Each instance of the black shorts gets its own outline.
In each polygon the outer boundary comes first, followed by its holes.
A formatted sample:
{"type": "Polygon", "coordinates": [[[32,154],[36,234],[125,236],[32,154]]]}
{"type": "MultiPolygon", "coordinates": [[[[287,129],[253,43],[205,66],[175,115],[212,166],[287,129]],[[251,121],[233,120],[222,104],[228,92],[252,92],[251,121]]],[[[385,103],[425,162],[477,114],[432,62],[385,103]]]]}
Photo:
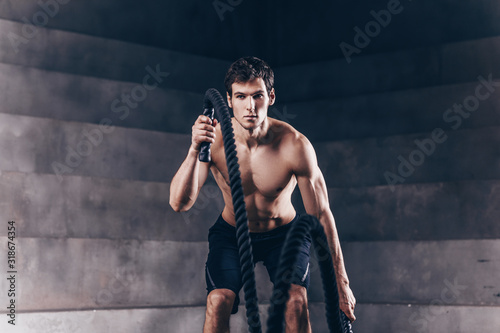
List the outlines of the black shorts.
{"type": "MultiPolygon", "coordinates": [[[[209,253],[205,268],[207,291],[209,294],[212,290],[223,288],[232,290],[236,294],[236,298],[233,307],[232,313],[237,313],[239,302],[238,294],[242,286],[239,254],[236,236],[236,228],[229,224],[220,215],[216,222],[209,230],[208,241],[209,239],[209,253]]],[[[297,215],[291,222],[267,232],[257,233],[250,233],[254,263],[262,261],[268,272],[271,282],[275,283],[275,275],[278,267],[281,250],[285,240],[288,231],[299,216],[297,215]]],[[[292,279],[292,283],[308,288],[310,280],[309,263],[309,258],[311,242],[311,237],[307,235],[302,246],[292,279]]]]}

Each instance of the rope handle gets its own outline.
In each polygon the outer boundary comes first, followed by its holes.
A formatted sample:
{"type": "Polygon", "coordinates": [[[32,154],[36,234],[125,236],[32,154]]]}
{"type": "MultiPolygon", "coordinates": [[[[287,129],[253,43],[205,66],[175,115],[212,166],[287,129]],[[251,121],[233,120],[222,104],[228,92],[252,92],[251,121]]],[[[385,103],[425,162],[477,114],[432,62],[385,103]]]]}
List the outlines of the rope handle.
{"type": "MultiPolygon", "coordinates": [[[[203,142],[200,147],[199,158],[200,162],[210,162],[211,160],[211,152],[210,147],[211,149],[211,143],[209,142],[203,142]]],[[[214,118],[214,108],[204,108],[203,111],[203,115],[209,117],[212,121],[214,118]]]]}

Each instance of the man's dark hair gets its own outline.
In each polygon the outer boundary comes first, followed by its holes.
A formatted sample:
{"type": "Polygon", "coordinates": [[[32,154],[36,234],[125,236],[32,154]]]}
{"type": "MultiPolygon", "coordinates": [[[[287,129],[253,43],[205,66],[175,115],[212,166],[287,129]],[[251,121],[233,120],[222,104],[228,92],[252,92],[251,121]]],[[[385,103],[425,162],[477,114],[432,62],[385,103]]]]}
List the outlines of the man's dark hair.
{"type": "Polygon", "coordinates": [[[262,78],[266,86],[267,92],[269,95],[274,85],[274,73],[268,64],[262,60],[256,57],[244,57],[235,61],[229,68],[224,81],[226,89],[230,96],[232,96],[232,83],[242,83],[247,82],[256,78],[262,78]]]}

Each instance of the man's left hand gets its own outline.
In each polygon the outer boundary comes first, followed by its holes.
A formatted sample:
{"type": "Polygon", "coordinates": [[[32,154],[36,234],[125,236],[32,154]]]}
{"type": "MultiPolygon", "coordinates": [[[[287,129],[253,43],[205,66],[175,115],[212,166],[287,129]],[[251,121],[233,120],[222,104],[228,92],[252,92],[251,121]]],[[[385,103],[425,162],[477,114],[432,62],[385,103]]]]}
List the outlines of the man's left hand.
{"type": "Polygon", "coordinates": [[[339,291],[339,302],[340,310],[342,310],[347,316],[350,320],[351,322],[355,322],[356,318],[354,314],[354,309],[356,304],[356,300],[349,286],[350,285],[342,285],[338,287],[339,291]]]}

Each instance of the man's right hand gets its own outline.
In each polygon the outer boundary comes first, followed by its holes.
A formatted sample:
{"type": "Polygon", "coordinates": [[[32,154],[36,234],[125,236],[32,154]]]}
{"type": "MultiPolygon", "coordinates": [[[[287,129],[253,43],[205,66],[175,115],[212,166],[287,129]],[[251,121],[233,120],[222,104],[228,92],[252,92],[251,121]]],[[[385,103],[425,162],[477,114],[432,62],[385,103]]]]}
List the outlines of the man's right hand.
{"type": "Polygon", "coordinates": [[[216,135],[215,132],[215,126],[218,124],[216,119],[211,120],[208,116],[200,115],[197,119],[192,127],[192,139],[191,148],[195,150],[195,151],[199,151],[202,143],[205,142],[214,143],[216,135]]]}
{"type": "Polygon", "coordinates": [[[169,202],[174,211],[180,212],[189,210],[193,205],[198,197],[199,191],[207,179],[209,172],[210,164],[206,163],[199,163],[199,151],[203,142],[215,143],[215,127],[218,121],[212,120],[208,116],[200,115],[197,119],[192,127],[192,141],[187,156],[178,170],[172,179],[170,186],[170,195],[169,202]]]}

